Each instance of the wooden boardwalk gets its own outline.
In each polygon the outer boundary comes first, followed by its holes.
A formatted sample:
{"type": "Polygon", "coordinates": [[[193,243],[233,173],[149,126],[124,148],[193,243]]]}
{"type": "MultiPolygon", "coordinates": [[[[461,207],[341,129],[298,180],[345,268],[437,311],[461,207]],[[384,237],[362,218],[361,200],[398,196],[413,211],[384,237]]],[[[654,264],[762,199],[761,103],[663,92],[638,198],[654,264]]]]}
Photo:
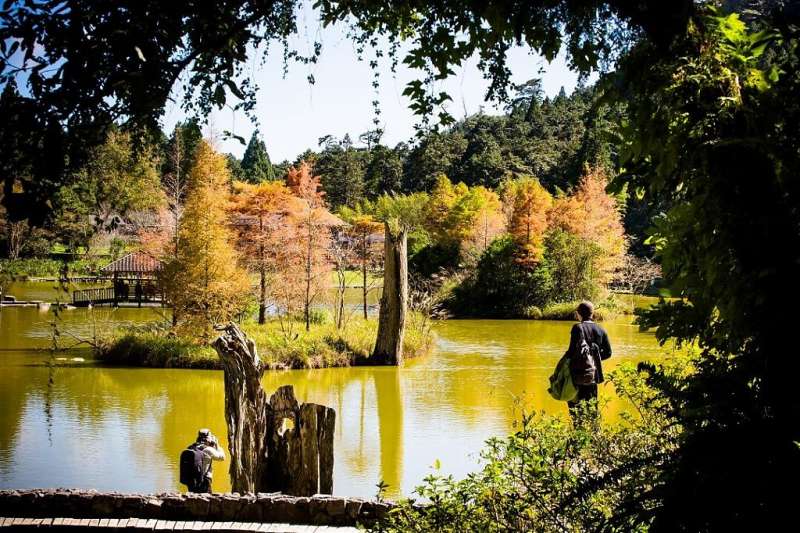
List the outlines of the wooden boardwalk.
{"type": "Polygon", "coordinates": [[[6,518],[0,517],[0,530],[45,529],[52,531],[79,531],[87,529],[93,531],[215,531],[222,533],[250,531],[278,533],[356,533],[361,530],[354,527],[341,527],[306,525],[282,523],[215,522],[189,521],[175,521],[133,518],[123,519],[114,519],[38,518],[6,518]]]}

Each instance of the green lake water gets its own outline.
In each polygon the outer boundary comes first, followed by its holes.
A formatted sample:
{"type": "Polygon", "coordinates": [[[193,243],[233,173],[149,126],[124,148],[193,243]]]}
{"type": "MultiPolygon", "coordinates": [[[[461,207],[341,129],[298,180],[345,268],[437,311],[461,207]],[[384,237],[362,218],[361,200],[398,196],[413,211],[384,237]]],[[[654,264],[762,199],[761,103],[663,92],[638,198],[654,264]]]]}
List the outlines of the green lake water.
{"type": "MultiPolygon", "coordinates": [[[[432,355],[408,362],[403,368],[366,367],[267,373],[263,383],[268,392],[283,384],[293,384],[298,398],[336,408],[334,494],[371,497],[379,480],[389,484],[389,495],[409,494],[439,459],[442,472],[463,476],[477,466],[479,452],[485,439],[510,433],[520,405],[566,416],[566,406],[547,397],[546,380],[567,345],[571,322],[545,321],[453,320],[435,324],[436,346],[432,355]]],[[[90,356],[80,347],[58,355],[69,360],[52,371],[43,365],[50,343],[52,314],[30,307],[5,307],[0,310],[0,488],[75,487],[125,491],[178,491],[177,462],[180,451],[192,441],[198,427],[208,427],[225,441],[223,376],[220,371],[165,369],[109,368],[68,359],[90,356]]],[[[94,327],[129,327],[164,318],[162,309],[98,308],[92,316],[85,308],[62,312],[62,343],[68,345],[91,335],[94,327]]],[[[652,333],[642,332],[627,318],[603,324],[610,336],[615,354],[605,367],[608,371],[621,362],[656,358],[668,351],[658,346],[652,333]]],[[[6,291],[22,299],[55,299],[51,284],[14,284],[6,291]]],[[[606,384],[600,394],[613,399],[605,406],[604,417],[611,418],[627,407],[606,384]]],[[[216,463],[213,490],[228,491],[227,463],[216,463]]]]}

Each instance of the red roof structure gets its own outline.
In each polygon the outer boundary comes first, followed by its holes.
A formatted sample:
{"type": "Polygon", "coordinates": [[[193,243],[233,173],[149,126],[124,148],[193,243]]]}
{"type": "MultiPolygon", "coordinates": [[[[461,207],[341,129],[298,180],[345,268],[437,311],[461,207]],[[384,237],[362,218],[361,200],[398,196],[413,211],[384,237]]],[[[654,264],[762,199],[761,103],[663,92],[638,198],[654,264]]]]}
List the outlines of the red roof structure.
{"type": "Polygon", "coordinates": [[[107,275],[112,275],[117,276],[121,275],[126,276],[134,275],[138,277],[150,275],[154,275],[163,268],[161,262],[151,255],[141,251],[136,251],[123,256],[102,268],[101,272],[107,275]]]}

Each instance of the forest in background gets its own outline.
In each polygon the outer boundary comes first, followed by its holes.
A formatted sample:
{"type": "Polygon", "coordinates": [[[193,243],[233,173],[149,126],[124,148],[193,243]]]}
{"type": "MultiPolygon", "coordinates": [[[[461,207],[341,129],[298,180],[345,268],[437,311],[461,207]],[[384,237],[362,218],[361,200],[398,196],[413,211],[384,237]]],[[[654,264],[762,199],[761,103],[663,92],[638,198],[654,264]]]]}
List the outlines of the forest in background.
{"type": "MultiPolygon", "coordinates": [[[[550,304],[605,296],[608,285],[634,292],[650,288],[659,273],[645,236],[654,214],[640,200],[624,191],[605,203],[605,217],[619,218],[624,227],[611,227],[612,238],[582,228],[582,219],[591,216],[574,205],[600,203],[617,164],[618,149],[611,131],[625,116],[621,106],[604,103],[595,87],[580,86],[568,96],[563,89],[554,98],[544,97],[539,79],[518,86],[503,115],[471,115],[444,131],[432,131],[411,142],[389,147],[381,144],[382,130],[366,131],[355,141],[349,136],[322,135],[317,150],[307,150],[292,161],[272,162],[260,132],[254,131],[241,160],[227,153],[225,180],[230,193],[238,182],[251,185],[285,181],[291,169],[306,164],[319,178],[326,208],[350,222],[360,217],[371,223],[380,223],[380,198],[418,194],[409,249],[411,273],[437,291],[444,286],[445,292],[437,297],[450,314],[494,316],[541,316],[541,310],[550,304]],[[541,219],[533,237],[528,231],[521,243],[512,197],[534,181],[545,196],[533,207],[541,219]],[[541,247],[541,254],[519,253],[514,247],[541,247]],[[506,233],[512,238],[492,242],[506,233]],[[482,216],[482,235],[477,221],[482,216]],[[511,306],[497,302],[519,302],[511,306]]],[[[113,258],[140,244],[141,236],[164,224],[162,209],[173,210],[173,227],[186,191],[185,177],[192,173],[203,138],[202,124],[194,120],[178,124],[168,136],[160,131],[133,131],[124,127],[88,153],[69,141],[70,136],[55,126],[39,139],[49,154],[45,159],[21,145],[3,156],[3,248],[7,258],[48,257],[54,252],[65,252],[73,259],[101,254],[113,258]]],[[[0,105],[13,118],[5,127],[34,127],[25,112],[26,100],[11,83],[4,88],[0,105]]],[[[10,141],[18,138],[4,128],[10,141]]]]}

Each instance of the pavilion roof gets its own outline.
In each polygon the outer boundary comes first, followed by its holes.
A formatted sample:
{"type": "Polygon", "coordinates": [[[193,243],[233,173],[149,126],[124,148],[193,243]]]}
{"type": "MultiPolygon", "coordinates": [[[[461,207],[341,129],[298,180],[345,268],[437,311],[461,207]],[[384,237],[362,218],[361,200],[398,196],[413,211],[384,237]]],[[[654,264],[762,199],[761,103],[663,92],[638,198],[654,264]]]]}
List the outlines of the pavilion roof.
{"type": "Polygon", "coordinates": [[[101,272],[108,274],[122,273],[123,274],[151,274],[161,270],[162,266],[161,261],[146,252],[136,251],[123,256],[102,268],[101,272]]]}

